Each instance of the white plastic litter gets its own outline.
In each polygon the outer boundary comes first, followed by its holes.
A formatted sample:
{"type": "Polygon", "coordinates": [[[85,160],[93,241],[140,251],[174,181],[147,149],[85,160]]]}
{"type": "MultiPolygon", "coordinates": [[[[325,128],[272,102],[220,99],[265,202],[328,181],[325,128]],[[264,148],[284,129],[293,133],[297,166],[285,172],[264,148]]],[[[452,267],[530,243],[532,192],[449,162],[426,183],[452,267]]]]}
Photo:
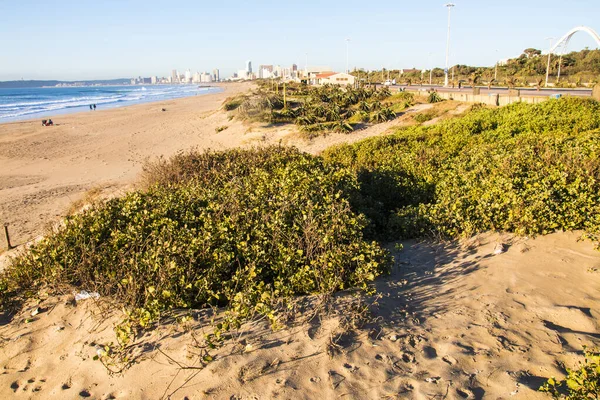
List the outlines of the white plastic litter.
{"type": "Polygon", "coordinates": [[[99,293],[95,292],[87,292],[85,290],[75,294],[75,301],[79,301],[91,298],[98,298],[100,297],[99,293]]]}
{"type": "Polygon", "coordinates": [[[506,250],[505,246],[501,243],[499,243],[495,246],[493,254],[496,255],[504,253],[506,250]]]}

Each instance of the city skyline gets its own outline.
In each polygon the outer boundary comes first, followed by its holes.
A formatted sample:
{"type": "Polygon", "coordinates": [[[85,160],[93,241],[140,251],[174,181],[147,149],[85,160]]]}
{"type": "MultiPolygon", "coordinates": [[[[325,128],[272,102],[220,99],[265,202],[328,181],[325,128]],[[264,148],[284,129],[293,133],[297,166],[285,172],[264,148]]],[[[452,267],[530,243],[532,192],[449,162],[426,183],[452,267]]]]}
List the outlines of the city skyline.
{"type": "MultiPolygon", "coordinates": [[[[443,2],[430,1],[425,4],[399,4],[385,0],[369,15],[362,4],[354,1],[338,2],[318,6],[322,13],[312,14],[303,8],[294,11],[293,15],[281,15],[269,4],[261,3],[244,12],[236,11],[237,0],[227,6],[215,4],[201,6],[191,5],[185,14],[177,13],[157,1],[108,2],[92,6],[69,1],[55,5],[57,18],[46,18],[40,13],[44,8],[40,0],[0,5],[0,12],[7,22],[0,25],[0,37],[19,36],[19,41],[5,41],[3,48],[3,61],[0,65],[0,80],[41,79],[77,80],[123,78],[137,76],[167,76],[173,65],[192,66],[194,70],[210,72],[215,66],[219,67],[222,77],[228,77],[242,69],[249,59],[256,65],[270,63],[276,58],[279,65],[305,65],[305,56],[309,65],[330,65],[335,71],[344,71],[348,62],[349,68],[386,69],[443,67],[446,42],[446,10],[443,2]],[[39,59],[44,59],[43,68],[39,67],[39,59]]],[[[565,7],[562,1],[532,1],[525,4],[511,0],[496,4],[466,0],[457,2],[452,12],[452,33],[449,65],[462,64],[481,66],[493,65],[497,60],[518,56],[523,49],[530,47],[547,50],[549,36],[559,37],[576,25],[586,25],[599,29],[594,17],[600,10],[600,5],[591,1],[582,1],[565,7]]],[[[595,48],[595,42],[582,35],[574,38],[569,49],[595,48]]]]}

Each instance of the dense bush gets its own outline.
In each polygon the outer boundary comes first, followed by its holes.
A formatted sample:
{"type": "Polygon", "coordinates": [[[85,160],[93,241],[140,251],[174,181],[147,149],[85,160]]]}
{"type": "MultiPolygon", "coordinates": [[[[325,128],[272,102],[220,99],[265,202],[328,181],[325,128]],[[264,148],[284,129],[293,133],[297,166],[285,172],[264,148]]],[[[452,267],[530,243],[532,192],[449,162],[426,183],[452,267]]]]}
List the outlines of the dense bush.
{"type": "Polygon", "coordinates": [[[372,198],[358,201],[359,206],[369,205],[362,209],[372,222],[371,230],[392,238],[421,236],[433,233],[447,236],[468,235],[487,230],[498,230],[526,234],[543,234],[557,230],[583,229],[593,235],[599,232],[600,222],[600,103],[587,99],[560,99],[546,102],[538,105],[516,104],[501,109],[479,109],[459,118],[428,127],[403,128],[392,136],[369,139],[358,143],[329,149],[324,155],[326,160],[344,165],[358,172],[361,179],[362,190],[373,194],[372,198]]]}
{"type": "Polygon", "coordinates": [[[414,120],[419,123],[423,123],[431,120],[437,116],[437,114],[435,111],[431,110],[432,111],[427,111],[419,113],[414,115],[414,120]]]}
{"type": "Polygon", "coordinates": [[[585,360],[578,370],[574,370],[567,368],[567,375],[565,379],[559,381],[554,378],[550,378],[539,390],[550,394],[554,399],[579,400],[583,400],[596,399],[600,398],[600,351],[591,351],[584,349],[585,360]]]}
{"type": "Polygon", "coordinates": [[[356,190],[357,180],[346,170],[326,165],[318,158],[287,148],[273,147],[260,150],[245,150],[200,154],[194,152],[178,155],[168,161],[163,160],[145,169],[146,188],[94,206],[80,214],[68,217],[63,226],[34,246],[24,255],[16,259],[2,277],[4,295],[37,288],[41,285],[70,285],[112,296],[131,309],[134,321],[144,326],[154,321],[163,310],[211,305],[228,305],[236,323],[255,313],[272,317],[273,304],[279,299],[298,294],[329,293],[351,287],[363,287],[387,269],[390,259],[382,248],[363,239],[364,217],[353,212],[347,199],[348,193],[356,190]]]}

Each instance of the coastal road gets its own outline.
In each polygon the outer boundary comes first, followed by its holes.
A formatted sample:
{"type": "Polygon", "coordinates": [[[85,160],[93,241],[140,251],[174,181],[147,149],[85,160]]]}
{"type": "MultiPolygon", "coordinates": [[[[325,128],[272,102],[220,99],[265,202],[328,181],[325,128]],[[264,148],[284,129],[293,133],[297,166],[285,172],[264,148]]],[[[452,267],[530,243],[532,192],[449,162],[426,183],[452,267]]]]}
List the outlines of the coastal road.
{"type": "MultiPolygon", "coordinates": [[[[592,89],[574,89],[556,88],[536,90],[535,88],[518,88],[523,96],[550,96],[558,94],[565,96],[567,95],[572,96],[588,97],[592,95],[592,89]]],[[[413,85],[409,86],[405,85],[391,85],[389,88],[398,90],[401,88],[411,90],[421,90],[426,91],[432,89],[432,88],[439,92],[471,93],[473,89],[469,86],[464,86],[460,89],[450,87],[445,89],[443,86],[433,85],[413,85]]],[[[485,86],[478,86],[481,90],[481,94],[502,94],[506,95],[508,92],[508,88],[504,87],[493,87],[489,89],[485,86]]]]}

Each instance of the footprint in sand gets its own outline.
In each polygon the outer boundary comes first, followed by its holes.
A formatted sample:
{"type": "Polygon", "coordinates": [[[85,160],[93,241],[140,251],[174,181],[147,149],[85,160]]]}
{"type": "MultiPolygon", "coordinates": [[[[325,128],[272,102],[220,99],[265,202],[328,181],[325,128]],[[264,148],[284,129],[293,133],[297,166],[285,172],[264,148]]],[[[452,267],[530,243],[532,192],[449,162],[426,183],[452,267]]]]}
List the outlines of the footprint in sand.
{"type": "Polygon", "coordinates": [[[404,351],[406,352],[403,352],[401,357],[403,362],[408,363],[412,363],[416,362],[416,358],[414,354],[413,353],[409,351],[404,351]]]}
{"type": "Polygon", "coordinates": [[[427,359],[433,359],[437,358],[437,351],[434,347],[430,346],[424,346],[423,351],[424,354],[427,359]]]}
{"type": "Polygon", "coordinates": [[[461,398],[466,399],[475,399],[475,395],[474,394],[470,389],[464,388],[457,388],[457,393],[461,398]]]}
{"type": "Polygon", "coordinates": [[[447,355],[443,357],[442,360],[450,365],[454,365],[458,362],[457,361],[454,357],[447,355]]]}
{"type": "Polygon", "coordinates": [[[355,373],[360,368],[353,365],[346,363],[343,366],[351,373],[355,373]]]}
{"type": "Polygon", "coordinates": [[[24,392],[32,392],[30,393],[40,392],[43,388],[43,386],[47,379],[38,379],[34,377],[29,379],[23,384],[19,384],[19,381],[14,381],[10,387],[15,393],[20,389],[24,392]]]}

